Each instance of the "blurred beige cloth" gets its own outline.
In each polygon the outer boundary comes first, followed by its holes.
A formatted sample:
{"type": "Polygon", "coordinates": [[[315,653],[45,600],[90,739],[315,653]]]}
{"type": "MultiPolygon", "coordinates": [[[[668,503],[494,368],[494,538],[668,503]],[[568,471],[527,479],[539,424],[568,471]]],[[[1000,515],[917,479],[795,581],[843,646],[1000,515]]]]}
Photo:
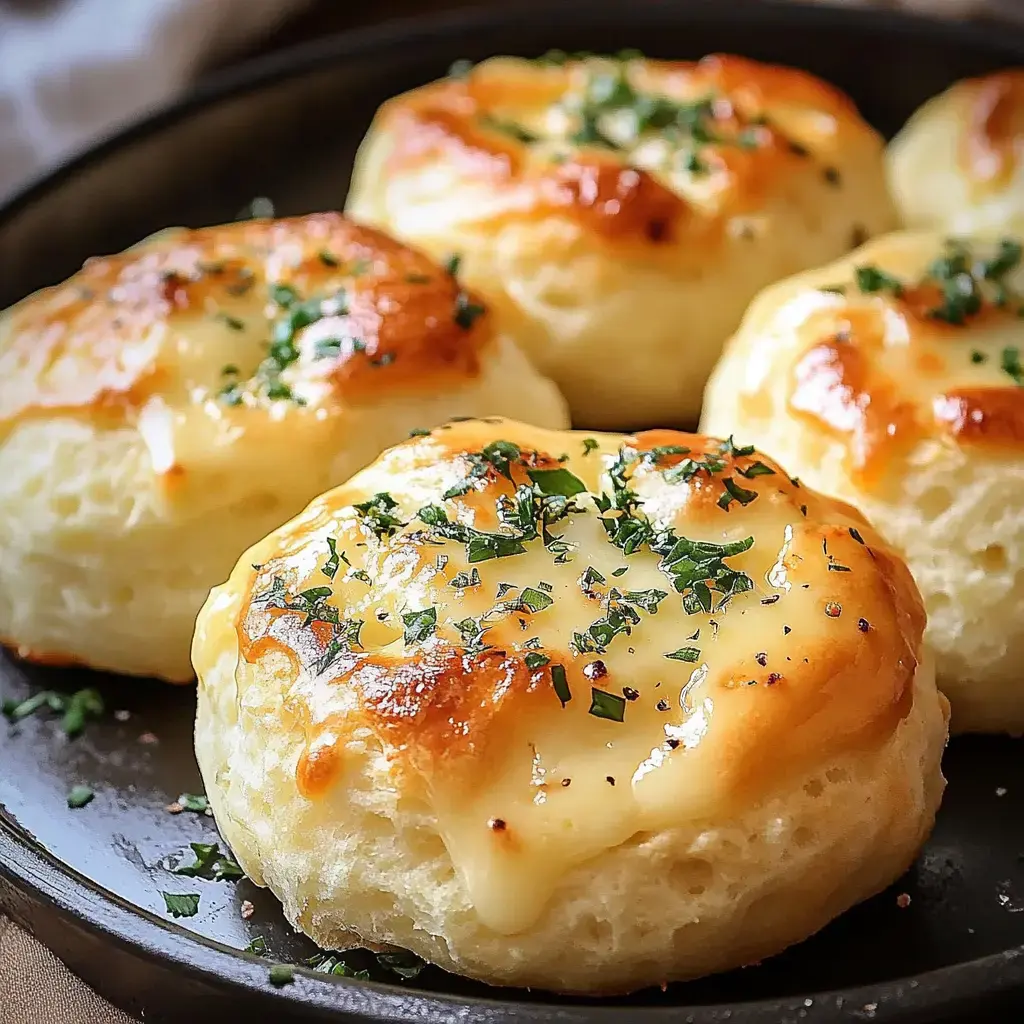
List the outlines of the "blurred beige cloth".
{"type": "Polygon", "coordinates": [[[5,1024],[133,1024],[129,1017],[110,1006],[90,989],[75,978],[59,960],[5,918],[0,917],[0,1020],[5,1024]]]}
{"type": "MultiPolygon", "coordinates": [[[[181,90],[211,60],[271,30],[288,13],[309,3],[345,3],[349,0],[51,0],[47,3],[0,1],[0,197],[51,164],[163,102],[181,90]]],[[[0,1024],[135,1024],[130,1017],[112,1007],[71,974],[61,962],[7,919],[0,915],[0,1024]]],[[[1024,21],[1024,0],[802,0],[928,12],[950,17],[978,16],[1024,21]]],[[[424,10],[456,5],[445,0],[421,0],[424,10]]],[[[388,16],[386,1],[381,7],[382,18],[388,16]]]]}

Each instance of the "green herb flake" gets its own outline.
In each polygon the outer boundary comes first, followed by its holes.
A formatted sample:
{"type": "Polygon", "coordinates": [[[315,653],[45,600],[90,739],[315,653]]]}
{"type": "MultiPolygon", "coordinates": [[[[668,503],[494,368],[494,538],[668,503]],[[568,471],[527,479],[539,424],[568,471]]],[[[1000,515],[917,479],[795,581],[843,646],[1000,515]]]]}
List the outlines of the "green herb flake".
{"type": "Polygon", "coordinates": [[[394,510],[398,508],[398,503],[386,492],[378,492],[366,502],[356,504],[352,506],[379,540],[389,537],[394,534],[397,529],[405,525],[403,521],[394,515],[394,510]]]}
{"type": "Polygon", "coordinates": [[[722,482],[725,489],[717,503],[723,510],[728,511],[730,505],[733,500],[737,501],[744,506],[748,505],[758,497],[758,492],[743,488],[731,477],[724,477],[722,482]]]}
{"type": "Polygon", "coordinates": [[[161,892],[160,894],[164,900],[167,912],[174,918],[189,918],[197,915],[200,902],[200,894],[196,893],[188,894],[176,894],[161,892]]]}
{"type": "Polygon", "coordinates": [[[550,663],[550,657],[542,653],[531,651],[525,655],[525,664],[528,669],[533,670],[540,668],[550,663]]]}
{"type": "Polygon", "coordinates": [[[563,707],[572,699],[571,691],[567,679],[567,675],[564,666],[560,665],[553,665],[551,668],[551,677],[554,690],[563,707]]]}
{"type": "Polygon", "coordinates": [[[340,262],[336,256],[325,248],[318,253],[318,257],[320,261],[324,266],[332,268],[338,267],[340,262]]]}
{"type": "Polygon", "coordinates": [[[466,292],[460,291],[456,298],[453,320],[459,327],[465,330],[471,329],[477,320],[486,313],[485,307],[472,301],[466,292]]]}
{"type": "Polygon", "coordinates": [[[335,539],[328,537],[326,541],[331,555],[321,568],[321,572],[329,579],[333,581],[340,567],[341,560],[344,556],[344,552],[339,552],[337,548],[337,543],[335,539]]]}
{"type": "Polygon", "coordinates": [[[693,663],[698,661],[701,653],[699,648],[691,646],[687,646],[664,655],[668,659],[686,662],[693,663]]]}
{"type": "Polygon", "coordinates": [[[240,332],[245,330],[245,323],[240,319],[224,311],[220,311],[216,314],[216,318],[226,324],[231,330],[240,332]]]}
{"type": "Polygon", "coordinates": [[[278,988],[293,984],[295,980],[295,974],[294,969],[291,965],[285,964],[274,964],[269,970],[268,976],[271,985],[278,988]]]}
{"type": "Polygon", "coordinates": [[[184,793],[178,796],[176,803],[185,811],[201,814],[205,814],[209,809],[209,802],[205,795],[184,793]]]}
{"type": "Polygon", "coordinates": [[[588,713],[598,718],[621,723],[624,719],[626,700],[623,696],[612,694],[597,688],[591,688],[591,703],[588,713]]]}
{"type": "Polygon", "coordinates": [[[435,633],[437,622],[437,613],[435,607],[429,607],[419,611],[408,612],[402,615],[403,622],[405,626],[404,641],[407,645],[422,643],[435,633]]]}
{"type": "Polygon", "coordinates": [[[590,453],[599,449],[599,444],[597,440],[593,438],[584,438],[582,442],[583,450],[583,456],[589,455],[590,453]]]}
{"type": "Polygon", "coordinates": [[[64,695],[51,690],[40,691],[21,701],[10,699],[3,700],[2,713],[13,723],[20,721],[45,707],[56,712],[60,712],[64,710],[66,702],[64,695]]]}
{"type": "Polygon", "coordinates": [[[245,947],[244,952],[259,956],[266,956],[269,952],[269,947],[264,937],[260,935],[255,935],[245,947]]]}
{"type": "Polygon", "coordinates": [[[775,471],[762,462],[757,461],[745,468],[738,468],[737,472],[748,479],[764,475],[775,475],[775,471]]]}
{"type": "Polygon", "coordinates": [[[549,595],[538,589],[528,587],[523,590],[519,600],[519,603],[522,608],[532,613],[537,613],[549,607],[554,603],[552,598],[549,595]]]}
{"type": "Polygon", "coordinates": [[[473,567],[469,572],[463,571],[457,574],[450,582],[450,586],[461,589],[470,589],[481,585],[481,577],[477,568],[473,567]]]}
{"type": "Polygon", "coordinates": [[[80,784],[72,787],[67,796],[67,806],[72,809],[79,809],[84,807],[94,799],[95,794],[92,788],[86,785],[80,784]]]}
{"type": "Polygon", "coordinates": [[[970,357],[973,364],[981,364],[987,361],[987,354],[978,350],[972,350],[970,357]]]}
{"type": "Polygon", "coordinates": [[[426,966],[424,961],[411,952],[402,950],[393,952],[376,954],[377,963],[381,966],[404,980],[411,980],[416,978],[426,966]]]}
{"type": "Polygon", "coordinates": [[[567,497],[586,492],[587,488],[582,481],[568,470],[563,468],[556,469],[529,469],[527,473],[530,479],[544,495],[561,495],[567,497]]]}
{"type": "Polygon", "coordinates": [[[1024,386],[1024,367],[1021,362],[1019,348],[1015,346],[1007,346],[1002,349],[1000,360],[1000,364],[1002,371],[1009,375],[1018,386],[1024,386]]]}
{"type": "Polygon", "coordinates": [[[869,294],[884,292],[889,292],[896,297],[903,296],[904,286],[900,280],[872,264],[855,268],[856,283],[861,292],[869,294]]]}
{"type": "Polygon", "coordinates": [[[194,858],[192,863],[180,865],[173,869],[173,873],[187,877],[196,877],[213,881],[236,881],[244,877],[244,873],[230,852],[222,854],[218,843],[189,843],[194,858]]]}

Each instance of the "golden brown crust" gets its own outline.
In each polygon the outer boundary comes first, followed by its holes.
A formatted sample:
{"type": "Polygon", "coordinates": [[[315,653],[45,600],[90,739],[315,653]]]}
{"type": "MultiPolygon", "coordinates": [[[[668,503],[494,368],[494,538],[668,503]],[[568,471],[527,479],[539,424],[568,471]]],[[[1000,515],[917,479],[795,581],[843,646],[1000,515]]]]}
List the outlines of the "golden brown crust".
{"type": "MultiPolygon", "coordinates": [[[[834,269],[815,273],[803,288],[793,287],[788,298],[799,348],[788,377],[788,411],[846,442],[850,470],[862,483],[881,478],[893,464],[892,459],[923,439],[933,437],[962,444],[1008,447],[1024,441],[1024,404],[1014,365],[1020,351],[1023,301],[1012,284],[1016,262],[1005,279],[986,281],[974,270],[977,306],[960,306],[956,285],[970,281],[966,275],[940,279],[896,274],[900,292],[884,286],[873,293],[861,292],[856,282],[844,283],[852,267],[886,270],[890,265],[883,241],[834,269]],[[815,286],[826,279],[830,287],[819,291],[815,286]],[[834,295],[834,285],[843,287],[844,295],[834,295]]],[[[896,236],[891,253],[898,267],[915,248],[928,255],[926,266],[955,250],[944,249],[939,237],[896,236]]],[[[965,249],[969,263],[998,250],[987,244],[965,249]]],[[[1011,252],[1016,240],[1002,239],[1003,253],[1011,252]]]]}
{"type": "Polygon", "coordinates": [[[544,216],[555,210],[572,215],[600,237],[618,242],[631,241],[642,247],[661,246],[710,231],[712,240],[731,216],[757,207],[766,192],[809,157],[825,160],[834,152],[838,132],[851,128],[869,133],[851,101],[840,91],[807,73],[727,55],[712,55],[695,62],[628,61],[625,66],[634,86],[652,96],[663,95],[685,104],[715,97],[709,128],[726,143],[713,138],[700,148],[715,199],[697,208],[658,175],[633,164],[629,153],[591,145],[570,145],[568,152],[543,152],[500,127],[501,123],[536,122],[570,95],[578,95],[589,64],[572,59],[559,67],[499,58],[477,65],[464,78],[443,80],[394,98],[381,109],[381,124],[395,139],[388,166],[391,173],[405,173],[432,161],[448,161],[463,178],[486,181],[502,194],[508,214],[544,216]],[[788,137],[766,120],[782,107],[812,115],[802,119],[799,139],[788,137]],[[742,132],[752,143],[735,145],[742,132]]]}
{"type": "Polygon", "coordinates": [[[1024,446],[1024,399],[1019,388],[962,388],[936,397],[933,408],[936,420],[947,428],[950,434],[962,443],[968,443],[1004,446],[1024,446]]]}
{"type": "MultiPolygon", "coordinates": [[[[381,741],[396,769],[422,779],[473,780],[482,785],[518,755],[508,745],[523,740],[522,723],[564,722],[564,727],[605,743],[604,724],[588,717],[580,698],[563,706],[552,686],[551,667],[527,667],[523,641],[536,634],[553,663],[563,664],[571,691],[584,695],[593,684],[616,694],[633,685],[645,694],[627,711],[633,728],[660,731],[667,716],[655,708],[655,682],[619,649],[607,655],[572,652],[568,638],[587,621],[555,622],[552,615],[600,616],[604,586],[574,613],[568,607],[579,597],[576,579],[587,566],[601,564],[602,551],[582,550],[572,566],[559,566],[539,545],[518,557],[479,563],[483,584],[467,601],[491,598],[496,581],[536,558],[536,575],[554,584],[555,604],[537,614],[522,608],[493,623],[484,652],[468,653],[446,620],[480,612],[437,605],[437,635],[421,647],[403,647],[392,601],[439,579],[439,601],[464,601],[449,581],[465,566],[460,544],[425,542],[423,521],[410,521],[379,546],[350,511],[350,503],[367,499],[357,481],[328,494],[274,539],[233,621],[243,659],[251,664],[277,651],[287,705],[306,730],[308,742],[296,775],[300,791],[312,798],[326,793],[343,772],[345,743],[367,729],[381,741]],[[358,560],[367,547],[376,573],[395,573],[364,585],[333,577],[328,598],[342,620],[365,616],[362,647],[343,651],[323,674],[316,664],[326,655],[332,631],[311,625],[302,607],[268,607],[266,596],[280,578],[291,594],[328,583],[304,544],[328,525],[337,545],[358,560]],[[346,710],[319,717],[310,695],[324,685],[336,689],[346,710]],[[388,608],[383,627],[372,618],[377,608],[388,608]]],[[[755,590],[732,598],[727,611],[707,617],[682,614],[675,596],[640,627],[631,645],[679,645],[697,628],[708,669],[702,695],[709,719],[702,737],[687,754],[725,778],[725,789],[750,794],[769,775],[804,768],[824,750],[837,752],[887,736],[908,711],[925,620],[920,598],[906,567],[853,509],[808,491],[761,452],[735,454],[714,439],[671,431],[653,431],[631,437],[601,439],[603,453],[614,456],[619,442],[637,454],[673,445],[689,449],[634,460],[630,485],[664,511],[679,535],[756,538],[749,554],[736,558],[755,581],[755,590]],[[722,468],[665,489],[663,475],[688,459],[720,459],[722,468]],[[722,506],[726,478],[757,495],[745,505],[722,506]]],[[[597,491],[598,455],[579,456],[582,434],[547,435],[546,445],[527,427],[478,421],[457,424],[404,444],[384,457],[395,467],[395,495],[402,496],[401,473],[455,464],[496,439],[514,441],[527,455],[527,466],[564,466],[597,491]]],[[[519,469],[512,479],[490,472],[468,494],[441,501],[453,521],[492,531],[497,521],[480,514],[525,478],[519,469]]],[[[673,673],[685,678],[695,666],[666,660],[659,649],[653,661],[671,696],[673,673]]]]}
{"type": "Polygon", "coordinates": [[[953,88],[967,95],[968,116],[960,150],[960,166],[965,174],[988,187],[999,188],[1011,181],[1019,165],[1024,159],[1024,69],[1014,69],[962,82],[953,88]]]}
{"type": "Polygon", "coordinates": [[[302,300],[347,293],[350,312],[314,324],[317,334],[348,339],[332,355],[310,362],[308,376],[326,385],[328,398],[359,402],[387,390],[435,391],[439,379],[471,379],[479,373],[481,351],[492,336],[490,318],[471,309],[467,327],[456,321],[457,302],[476,308],[477,298],[461,294],[458,283],[424,255],[371,228],[355,225],[334,212],[280,220],[244,222],[209,228],[167,232],[117,256],[93,259],[65,284],[39,292],[10,311],[0,323],[0,424],[37,411],[72,410],[119,417],[144,405],[155,393],[187,404],[205,400],[221,386],[223,362],[237,362],[245,375],[261,360],[281,309],[268,300],[268,284],[289,284],[302,300]],[[201,357],[208,341],[238,358],[211,362],[201,357]]]}

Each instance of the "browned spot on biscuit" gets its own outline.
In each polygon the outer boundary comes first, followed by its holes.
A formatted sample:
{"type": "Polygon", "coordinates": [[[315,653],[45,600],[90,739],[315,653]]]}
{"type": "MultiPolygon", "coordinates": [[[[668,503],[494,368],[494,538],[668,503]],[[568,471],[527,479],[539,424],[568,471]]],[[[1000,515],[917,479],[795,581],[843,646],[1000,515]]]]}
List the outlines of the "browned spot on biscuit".
{"type": "Polygon", "coordinates": [[[1024,153],[1024,70],[1007,70],[990,76],[961,83],[957,88],[968,90],[971,98],[960,157],[961,166],[972,179],[989,186],[1006,184],[1012,177],[1024,153]]]}
{"type": "Polygon", "coordinates": [[[119,422],[134,415],[154,393],[183,405],[220,390],[222,366],[188,354],[208,341],[210,324],[219,324],[243,380],[262,360],[282,309],[269,299],[270,284],[292,287],[299,301],[345,296],[349,312],[326,317],[306,330],[337,343],[325,357],[305,356],[295,371],[332,385],[323,402],[377,400],[383,391],[434,392],[441,381],[472,379],[480,373],[481,350],[493,339],[492,324],[478,297],[466,291],[422,252],[405,247],[381,232],[351,222],[335,212],[281,220],[243,222],[208,228],[168,232],[119,255],[91,261],[65,284],[38,292],[10,310],[0,328],[0,424],[30,414],[72,409],[119,422]]]}
{"type": "Polygon", "coordinates": [[[1002,388],[985,388],[959,389],[936,397],[933,407],[936,420],[947,429],[952,436],[964,443],[983,443],[999,445],[1024,445],[1024,392],[1018,387],[1002,388]]]}
{"type": "Polygon", "coordinates": [[[715,181],[713,202],[697,209],[655,174],[632,165],[630,153],[572,141],[572,132],[557,145],[570,148],[553,159],[543,148],[553,140],[531,135],[515,118],[539,118],[579,91],[586,64],[572,60],[558,67],[504,59],[485,62],[460,79],[446,79],[396,97],[382,108],[380,121],[393,138],[387,169],[393,174],[414,173],[431,164],[446,164],[460,177],[487,186],[491,199],[486,218],[547,216],[553,209],[573,217],[600,239],[658,249],[699,241],[707,245],[721,243],[728,219],[758,206],[777,181],[790,176],[820,145],[832,152],[837,132],[850,126],[868,132],[851,101],[837,89],[803,72],[726,55],[713,55],[696,62],[636,61],[622,66],[638,90],[687,104],[715,97],[709,116],[715,125],[712,137],[701,144],[701,160],[715,181]],[[784,137],[770,121],[775,106],[820,115],[805,119],[801,140],[784,137]]]}

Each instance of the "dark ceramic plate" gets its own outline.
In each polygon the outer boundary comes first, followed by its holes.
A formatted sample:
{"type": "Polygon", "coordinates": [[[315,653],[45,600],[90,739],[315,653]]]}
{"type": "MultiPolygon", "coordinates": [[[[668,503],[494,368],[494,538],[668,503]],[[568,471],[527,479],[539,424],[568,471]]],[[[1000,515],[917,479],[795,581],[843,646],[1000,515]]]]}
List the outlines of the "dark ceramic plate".
{"type": "MultiPolygon", "coordinates": [[[[485,988],[429,968],[409,984],[340,979],[298,971],[296,983],[277,990],[269,984],[267,960],[240,952],[256,934],[264,937],[274,959],[297,963],[316,951],[285,924],[274,899],[248,883],[196,882],[169,873],[166,865],[190,843],[216,836],[211,818],[165,812],[165,804],[200,785],[191,747],[193,691],[61,670],[30,668],[0,656],[0,693],[14,700],[46,687],[70,693],[88,684],[102,691],[108,711],[78,739],[68,741],[55,717],[42,713],[11,728],[0,722],[0,904],[103,994],[148,1021],[305,1020],[605,1024],[834,1022],[860,1020],[915,1022],[1019,1019],[1024,997],[1024,792],[1020,742],[999,738],[957,740],[945,760],[950,787],[934,835],[911,872],[888,891],[849,912],[815,937],[765,964],[707,980],[599,1003],[485,988]],[[161,891],[202,893],[199,916],[176,923],[165,912],[161,891]],[[96,800],[79,811],[66,808],[66,793],[79,782],[95,788],[96,800]],[[256,905],[251,921],[239,915],[246,898],[256,905]]],[[[443,73],[454,59],[506,52],[534,55],[551,47],[613,51],[629,45],[661,57],[695,57],[718,49],[805,67],[848,90],[874,125],[890,135],[919,103],[960,77],[1024,62],[1024,34],[1004,29],[941,25],[883,12],[726,3],[561,0],[556,4],[450,15],[331,39],[251,65],[107,142],[26,190],[0,213],[0,308],[75,271],[91,255],[117,251],[167,224],[199,225],[232,219],[252,196],[269,195],[287,215],[340,205],[355,148],[380,100],[443,73]]]]}

